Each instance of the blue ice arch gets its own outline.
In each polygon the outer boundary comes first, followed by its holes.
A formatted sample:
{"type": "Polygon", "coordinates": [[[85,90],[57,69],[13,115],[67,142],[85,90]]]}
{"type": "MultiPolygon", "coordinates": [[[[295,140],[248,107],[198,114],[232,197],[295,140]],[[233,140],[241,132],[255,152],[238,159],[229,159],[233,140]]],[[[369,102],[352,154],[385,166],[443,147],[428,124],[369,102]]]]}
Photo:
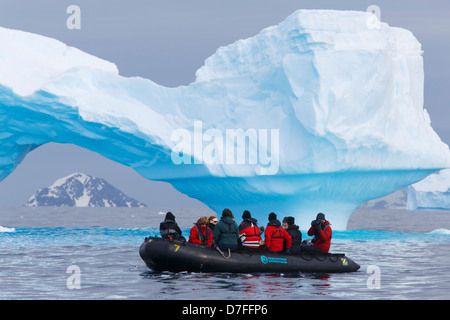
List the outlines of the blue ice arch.
{"type": "Polygon", "coordinates": [[[271,210],[281,216],[291,215],[302,228],[320,211],[325,213],[336,229],[344,229],[354,208],[364,201],[382,196],[422,179],[436,170],[450,167],[450,151],[431,127],[428,113],[423,107],[424,78],[421,45],[408,30],[388,26],[366,12],[319,10],[299,10],[277,25],[265,29],[253,37],[219,48],[196,73],[196,81],[186,86],[168,88],[139,77],[122,77],[114,64],[49,38],[16,30],[0,28],[0,178],[4,179],[34,149],[48,142],[71,143],[94,151],[134,169],[148,179],[166,181],[182,192],[203,202],[217,212],[228,206],[238,216],[246,208],[263,223],[271,210]]]}

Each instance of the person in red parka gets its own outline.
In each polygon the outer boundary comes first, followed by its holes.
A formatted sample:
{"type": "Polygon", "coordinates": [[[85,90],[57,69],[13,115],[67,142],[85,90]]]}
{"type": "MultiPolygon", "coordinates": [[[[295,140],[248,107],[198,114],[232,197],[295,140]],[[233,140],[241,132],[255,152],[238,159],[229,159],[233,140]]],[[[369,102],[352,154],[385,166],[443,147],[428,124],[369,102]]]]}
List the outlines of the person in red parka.
{"type": "Polygon", "coordinates": [[[272,212],[269,215],[269,222],[265,230],[265,245],[268,250],[272,252],[278,252],[282,251],[284,246],[284,242],[286,242],[286,252],[290,252],[290,249],[292,245],[292,240],[291,236],[287,233],[285,229],[281,227],[281,223],[277,218],[276,214],[272,212]]]}
{"type": "Polygon", "coordinates": [[[314,236],[312,249],[311,247],[305,247],[312,253],[328,253],[330,247],[332,234],[332,230],[329,221],[325,220],[325,215],[322,213],[318,213],[316,219],[311,222],[311,226],[308,232],[308,236],[314,236]]]}
{"type": "Polygon", "coordinates": [[[194,225],[191,229],[189,238],[188,242],[197,244],[202,245],[212,246],[213,238],[213,234],[212,230],[208,227],[208,218],[206,217],[201,217],[194,225]]]}

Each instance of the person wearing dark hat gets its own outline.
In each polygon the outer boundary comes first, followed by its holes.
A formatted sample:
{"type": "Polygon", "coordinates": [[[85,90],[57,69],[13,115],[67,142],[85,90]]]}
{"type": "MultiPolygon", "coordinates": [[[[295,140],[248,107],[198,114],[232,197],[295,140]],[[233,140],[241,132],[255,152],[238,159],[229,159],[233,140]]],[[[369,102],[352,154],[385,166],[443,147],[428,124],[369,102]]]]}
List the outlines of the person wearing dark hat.
{"type": "Polygon", "coordinates": [[[277,220],[277,215],[273,212],[269,214],[269,222],[265,231],[265,245],[268,250],[272,252],[278,252],[283,251],[283,248],[286,248],[286,251],[289,252],[291,248],[292,244],[292,240],[291,236],[287,233],[285,229],[281,227],[281,224],[279,220],[277,220]]]}
{"type": "Polygon", "coordinates": [[[308,252],[309,251],[312,253],[328,253],[330,247],[332,234],[332,230],[329,221],[327,221],[323,213],[317,213],[316,220],[312,220],[310,229],[308,231],[308,236],[314,236],[314,239],[312,241],[313,245],[310,247],[306,247],[308,252]]]}
{"type": "Polygon", "coordinates": [[[167,212],[166,216],[164,221],[160,223],[160,231],[162,238],[167,238],[169,239],[185,241],[185,239],[182,235],[182,232],[178,225],[175,221],[175,217],[171,212],[167,212]]]}
{"type": "Polygon", "coordinates": [[[239,232],[237,224],[234,220],[232,212],[228,209],[223,209],[222,216],[220,220],[216,225],[214,229],[214,243],[221,249],[229,249],[233,251],[238,249],[239,236],[239,232]]]}
{"type": "Polygon", "coordinates": [[[292,242],[291,253],[295,254],[299,254],[301,252],[302,234],[300,230],[299,231],[299,226],[295,225],[295,217],[284,217],[282,225],[283,227],[291,237],[292,238],[292,242]]]}
{"type": "Polygon", "coordinates": [[[264,243],[262,240],[259,227],[257,225],[257,220],[251,217],[250,211],[244,210],[242,217],[243,221],[239,226],[239,233],[240,239],[243,249],[248,250],[259,250],[260,245],[263,245],[264,243]]]}

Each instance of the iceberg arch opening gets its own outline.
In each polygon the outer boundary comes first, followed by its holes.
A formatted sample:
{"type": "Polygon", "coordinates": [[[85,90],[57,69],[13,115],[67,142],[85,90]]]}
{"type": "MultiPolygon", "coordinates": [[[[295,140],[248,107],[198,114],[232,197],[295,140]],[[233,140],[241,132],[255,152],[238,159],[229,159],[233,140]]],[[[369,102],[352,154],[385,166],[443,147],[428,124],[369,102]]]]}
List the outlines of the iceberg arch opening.
{"type": "Polygon", "coordinates": [[[56,180],[73,174],[77,172],[104,179],[108,182],[122,191],[128,196],[149,205],[149,209],[194,208],[202,208],[206,206],[199,201],[188,197],[177,190],[169,183],[161,181],[154,181],[147,179],[131,168],[109,159],[95,152],[70,143],[64,144],[51,142],[40,146],[27,154],[17,168],[6,177],[0,184],[0,206],[5,208],[22,206],[40,189],[52,185],[56,180]]]}

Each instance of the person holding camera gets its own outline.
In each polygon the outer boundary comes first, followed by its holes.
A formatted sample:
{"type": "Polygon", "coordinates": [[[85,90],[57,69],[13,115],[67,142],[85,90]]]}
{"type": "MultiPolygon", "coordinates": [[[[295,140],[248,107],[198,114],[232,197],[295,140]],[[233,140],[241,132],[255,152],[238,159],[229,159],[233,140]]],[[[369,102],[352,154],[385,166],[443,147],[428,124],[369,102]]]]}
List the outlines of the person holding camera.
{"type": "Polygon", "coordinates": [[[309,247],[306,247],[308,252],[317,254],[324,253],[328,253],[330,247],[332,234],[332,230],[329,221],[325,220],[325,215],[322,213],[317,213],[316,220],[312,220],[310,229],[308,231],[308,236],[314,236],[314,239],[312,241],[313,245],[309,247]]]}

